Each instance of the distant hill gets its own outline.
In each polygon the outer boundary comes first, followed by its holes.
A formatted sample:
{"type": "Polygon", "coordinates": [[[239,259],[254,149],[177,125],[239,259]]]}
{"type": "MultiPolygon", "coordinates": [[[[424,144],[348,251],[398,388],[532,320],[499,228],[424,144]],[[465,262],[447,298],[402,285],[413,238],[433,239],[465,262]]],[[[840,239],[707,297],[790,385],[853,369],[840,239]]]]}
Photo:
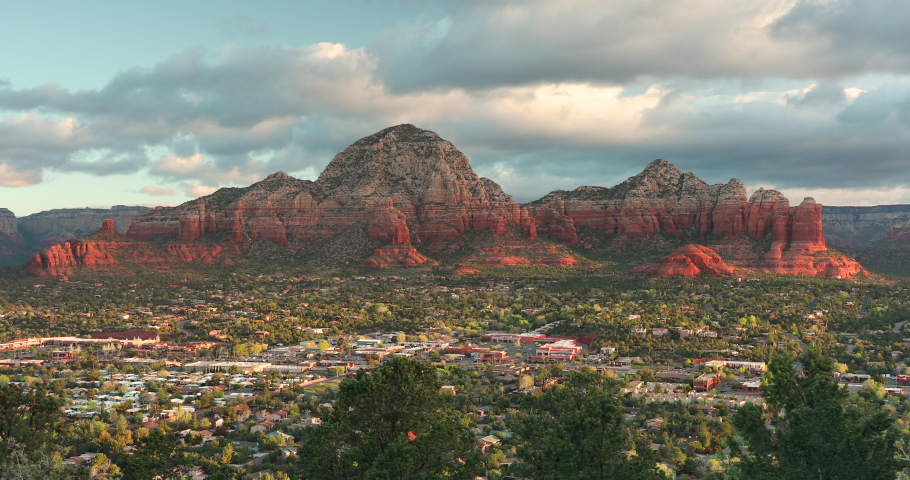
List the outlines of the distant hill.
{"type": "Polygon", "coordinates": [[[881,241],[885,238],[886,231],[898,224],[910,221],[910,205],[882,205],[857,207],[849,206],[825,206],[822,212],[822,219],[826,240],[829,245],[839,248],[852,248],[868,246],[881,241]]]}
{"type": "Polygon", "coordinates": [[[112,219],[117,232],[125,233],[135,216],[149,212],[149,208],[141,206],[115,206],[109,209],[99,208],[70,208],[49,210],[18,218],[8,209],[0,208],[0,266],[19,265],[25,262],[31,256],[50,246],[91,234],[100,229],[105,219],[112,219]]]}

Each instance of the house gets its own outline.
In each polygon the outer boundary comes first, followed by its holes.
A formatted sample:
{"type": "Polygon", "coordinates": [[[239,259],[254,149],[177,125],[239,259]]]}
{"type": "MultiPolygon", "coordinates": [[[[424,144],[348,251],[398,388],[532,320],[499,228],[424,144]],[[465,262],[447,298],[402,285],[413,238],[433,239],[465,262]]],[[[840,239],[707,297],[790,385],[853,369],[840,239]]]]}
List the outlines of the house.
{"type": "Polygon", "coordinates": [[[280,438],[286,443],[292,443],[295,439],[294,437],[285,433],[278,431],[272,431],[265,436],[267,437],[276,438],[280,438]]]}
{"type": "Polygon", "coordinates": [[[663,418],[656,418],[650,419],[645,422],[646,427],[653,429],[659,429],[663,428],[665,422],[663,418]]]}
{"type": "Polygon", "coordinates": [[[268,432],[272,430],[276,427],[275,423],[267,420],[257,424],[250,428],[250,433],[263,433],[268,432]]]}
{"type": "Polygon", "coordinates": [[[293,456],[297,456],[297,447],[293,446],[289,446],[281,449],[281,452],[282,458],[287,459],[293,456]]]}

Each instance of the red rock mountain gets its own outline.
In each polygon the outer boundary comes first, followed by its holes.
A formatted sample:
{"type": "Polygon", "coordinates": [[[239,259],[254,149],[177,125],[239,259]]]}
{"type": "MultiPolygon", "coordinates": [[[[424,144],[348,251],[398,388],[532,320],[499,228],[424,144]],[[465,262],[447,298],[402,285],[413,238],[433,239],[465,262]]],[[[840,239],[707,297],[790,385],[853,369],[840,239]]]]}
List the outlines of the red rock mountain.
{"type": "Polygon", "coordinates": [[[662,160],[655,160],[641,173],[612,188],[596,187],[580,187],[573,191],[556,191],[529,205],[528,209],[538,231],[564,242],[592,247],[604,236],[637,239],[662,235],[694,240],[710,247],[732,264],[767,272],[849,277],[861,271],[861,266],[854,261],[828,254],[822,229],[821,216],[822,205],[807,197],[798,207],[791,207],[788,200],[778,191],[759,189],[749,198],[741,181],[732,178],[727,184],[709,185],[691,173],[684,173],[674,166],[662,160]],[[757,253],[765,240],[770,244],[766,251],[757,253]]]}
{"type": "Polygon", "coordinates": [[[736,269],[724,263],[722,258],[712,249],[698,245],[687,245],[676,250],[656,264],[647,264],[632,269],[631,273],[647,276],[660,276],[677,275],[692,276],[704,274],[711,275],[724,275],[736,273],[736,269]]]}
{"type": "Polygon", "coordinates": [[[409,125],[398,125],[361,139],[337,155],[315,182],[295,179],[280,171],[247,188],[222,189],[213,194],[174,208],[159,208],[135,219],[127,234],[131,239],[144,240],[161,237],[189,243],[206,236],[222,235],[231,242],[241,244],[267,239],[286,248],[290,253],[319,248],[321,244],[339,236],[364,237],[379,244],[373,255],[363,260],[365,265],[418,264],[427,260],[411,246],[432,247],[471,231],[490,229],[503,233],[509,226],[518,227],[521,222],[522,208],[494,182],[477,176],[471,168],[468,159],[450,143],[432,132],[409,125]]]}
{"type": "MultiPolygon", "coordinates": [[[[557,191],[522,208],[493,181],[476,176],[465,156],[437,134],[409,125],[398,125],[363,138],[335,156],[316,181],[299,180],[280,172],[246,188],[226,188],[176,207],[160,207],[134,218],[125,236],[113,232],[110,222],[96,235],[44,251],[29,262],[29,271],[63,271],[77,265],[100,265],[120,259],[130,262],[192,261],[210,263],[231,263],[248,259],[293,259],[323,265],[358,263],[370,267],[422,264],[431,256],[449,261],[491,265],[575,265],[588,247],[596,249],[619,238],[649,245],[664,239],[706,245],[732,265],[770,272],[849,276],[861,270],[855,262],[827,253],[821,226],[821,206],[809,198],[794,208],[780,192],[761,189],[748,198],[740,180],[714,186],[661,160],[651,163],[643,172],[614,187],[581,187],[571,192],[557,191]]],[[[692,252],[681,252],[673,262],[723,269],[708,253],[699,250],[713,260],[708,261],[692,252]]]]}

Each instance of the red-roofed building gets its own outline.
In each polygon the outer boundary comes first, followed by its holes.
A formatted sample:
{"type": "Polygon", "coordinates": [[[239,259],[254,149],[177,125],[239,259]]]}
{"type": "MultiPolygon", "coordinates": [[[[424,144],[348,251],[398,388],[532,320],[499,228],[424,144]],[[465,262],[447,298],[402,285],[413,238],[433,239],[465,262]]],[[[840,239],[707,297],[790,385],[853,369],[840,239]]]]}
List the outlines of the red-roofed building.
{"type": "Polygon", "coordinates": [[[137,345],[135,346],[141,345],[152,344],[160,342],[160,335],[156,332],[145,330],[128,330],[130,331],[114,332],[107,332],[91,334],[91,338],[96,339],[116,339],[126,344],[137,345]]]}

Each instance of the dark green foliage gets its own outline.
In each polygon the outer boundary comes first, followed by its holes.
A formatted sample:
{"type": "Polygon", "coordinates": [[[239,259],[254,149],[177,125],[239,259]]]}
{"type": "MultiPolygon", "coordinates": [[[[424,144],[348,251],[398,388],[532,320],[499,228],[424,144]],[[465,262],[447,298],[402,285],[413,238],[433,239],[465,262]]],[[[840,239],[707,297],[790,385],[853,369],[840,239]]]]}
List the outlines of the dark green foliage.
{"type": "Polygon", "coordinates": [[[144,439],[144,443],[136,449],[132,455],[125,455],[118,463],[122,470],[123,474],[122,480],[142,480],[156,478],[163,480],[173,480],[183,478],[183,473],[188,465],[188,461],[182,450],[177,444],[175,436],[160,429],[155,429],[144,439]]]}
{"type": "Polygon", "coordinates": [[[733,418],[738,434],[745,439],[748,449],[743,452],[739,445],[734,445],[734,453],[742,457],[739,467],[744,479],[776,479],[863,480],[894,479],[902,464],[896,459],[895,434],[891,419],[875,404],[852,404],[845,390],[837,385],[832,377],[833,362],[814,348],[802,358],[804,376],[800,376],[789,359],[778,357],[770,362],[763,394],[771,410],[770,429],[766,426],[761,407],[749,404],[740,409],[733,418]]]}
{"type": "Polygon", "coordinates": [[[406,358],[395,358],[376,370],[360,371],[355,379],[342,381],[334,410],[309,440],[300,449],[302,478],[313,479],[470,479],[483,470],[481,460],[474,446],[474,438],[455,416],[446,411],[435,369],[426,364],[406,358]]]}
{"type": "Polygon", "coordinates": [[[60,409],[64,400],[50,393],[47,384],[31,387],[0,383],[0,470],[13,460],[15,446],[20,446],[27,456],[44,454],[44,447],[53,441],[58,432],[60,417],[60,409]]]}
{"type": "Polygon", "coordinates": [[[527,397],[527,415],[512,422],[513,430],[524,444],[517,452],[524,463],[516,465],[516,474],[533,478],[555,478],[629,480],[661,479],[666,478],[656,469],[656,461],[647,445],[634,445],[632,432],[624,420],[622,405],[619,398],[619,383],[592,370],[572,371],[563,385],[546,391],[538,397],[527,397]]]}

